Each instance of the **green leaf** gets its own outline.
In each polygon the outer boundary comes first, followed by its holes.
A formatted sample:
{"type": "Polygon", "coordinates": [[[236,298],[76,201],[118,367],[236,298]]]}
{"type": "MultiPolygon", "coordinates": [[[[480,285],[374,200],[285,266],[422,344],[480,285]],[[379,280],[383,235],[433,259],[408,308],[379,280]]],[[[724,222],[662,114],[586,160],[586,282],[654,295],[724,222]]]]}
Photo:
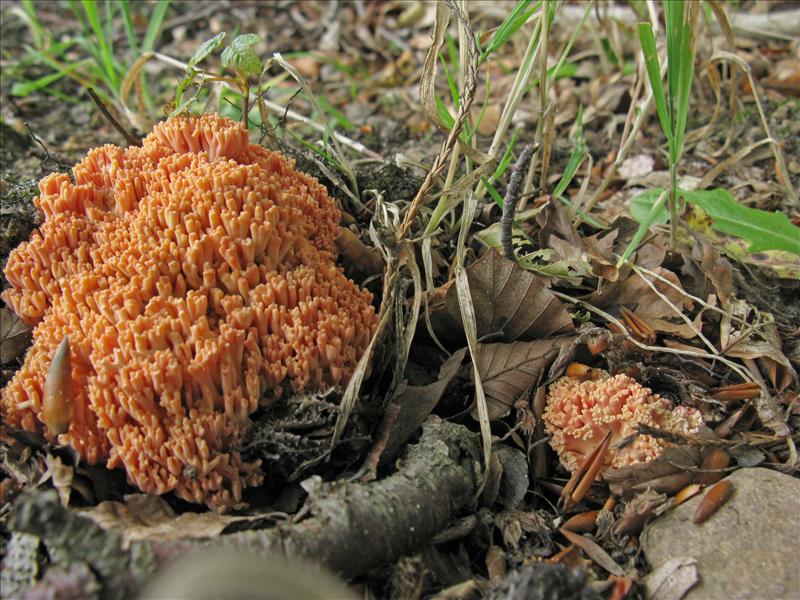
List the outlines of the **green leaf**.
{"type": "Polygon", "coordinates": [[[668,196],[667,192],[660,188],[656,188],[659,192],[657,200],[654,202],[646,216],[642,220],[639,227],[617,263],[617,268],[621,267],[637,247],[647,232],[650,226],[655,223],[664,210],[664,204],[668,196]]]}
{"type": "Polygon", "coordinates": [[[74,70],[77,65],[75,65],[62,71],[50,74],[34,80],[23,80],[15,82],[12,86],[10,91],[13,96],[23,97],[27,96],[36,91],[45,88],[51,84],[74,70]]]}
{"type": "Polygon", "coordinates": [[[680,197],[702,209],[712,219],[712,226],[715,230],[742,238],[750,243],[748,251],[752,253],[767,250],[783,250],[800,256],[800,229],[792,224],[785,214],[746,207],[735,200],[727,190],[720,188],[712,190],[697,190],[693,191],[679,190],[680,197]]]}
{"type": "Polygon", "coordinates": [[[516,5],[494,33],[488,44],[487,48],[482,51],[478,61],[482,63],[493,53],[505,44],[530,18],[538,8],[540,3],[538,0],[531,6],[531,0],[518,0],[516,5]]]}
{"type": "Polygon", "coordinates": [[[455,120],[450,113],[448,109],[442,100],[438,96],[434,98],[434,100],[438,115],[443,124],[449,129],[454,128],[455,120]]]}
{"type": "Polygon", "coordinates": [[[225,48],[221,56],[223,67],[231,69],[237,72],[250,76],[259,74],[261,70],[261,61],[253,48],[261,39],[257,34],[244,34],[238,36],[234,39],[229,47],[225,48]]]}
{"type": "MultiPolygon", "coordinates": [[[[652,188],[634,197],[630,202],[629,209],[633,217],[637,222],[642,223],[647,220],[653,207],[656,203],[663,190],[662,188],[652,188]]],[[[654,215],[653,223],[663,224],[669,222],[669,211],[662,205],[661,209],[654,215]]]]}
{"type": "Polygon", "coordinates": [[[577,124],[573,148],[563,175],[553,192],[553,196],[558,197],[562,195],[571,182],[586,153],[586,143],[583,134],[583,125],[582,121],[583,115],[583,108],[580,104],[576,120],[577,124]]]}
{"type": "Polygon", "coordinates": [[[226,35],[225,31],[220,33],[203,43],[197,50],[188,62],[188,63],[192,68],[204,60],[208,56],[219,48],[223,42],[226,35]]]}
{"type": "Polygon", "coordinates": [[[162,24],[170,4],[170,0],[162,0],[156,4],[152,10],[142,45],[143,51],[151,51],[155,44],[161,29],[162,24]]]}
{"type": "Polygon", "coordinates": [[[482,177],[481,179],[485,186],[488,192],[492,198],[501,209],[504,205],[504,201],[503,199],[488,179],[482,177]]]}
{"type": "Polygon", "coordinates": [[[490,179],[491,182],[498,181],[502,176],[510,164],[513,157],[512,153],[518,137],[520,133],[520,129],[518,127],[514,132],[510,141],[503,155],[490,179]]]}
{"type": "Polygon", "coordinates": [[[639,36],[646,67],[656,106],[658,117],[665,135],[668,139],[672,139],[672,127],[669,113],[667,107],[663,84],[661,77],[657,49],[652,27],[649,23],[640,23],[638,27],[639,36]]]}

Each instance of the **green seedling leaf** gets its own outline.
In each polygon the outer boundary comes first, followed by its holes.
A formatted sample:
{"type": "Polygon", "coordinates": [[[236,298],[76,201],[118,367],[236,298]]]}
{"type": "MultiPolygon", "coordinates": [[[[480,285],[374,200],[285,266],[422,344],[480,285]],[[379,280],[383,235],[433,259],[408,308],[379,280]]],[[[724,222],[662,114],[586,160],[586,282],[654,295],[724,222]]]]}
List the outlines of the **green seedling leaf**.
{"type": "Polygon", "coordinates": [[[504,207],[504,201],[503,199],[488,179],[483,176],[481,179],[487,190],[489,194],[496,203],[501,209],[504,207]]]}
{"type": "Polygon", "coordinates": [[[320,95],[317,100],[322,109],[330,115],[337,125],[348,131],[351,131],[355,129],[355,125],[350,121],[347,118],[344,114],[330,103],[324,96],[320,95]]]}
{"type": "Polygon", "coordinates": [[[665,98],[663,83],[661,78],[660,67],[655,39],[653,32],[652,27],[649,23],[640,23],[638,27],[639,36],[648,76],[654,96],[658,117],[665,135],[668,139],[672,139],[672,128],[665,98]]]}
{"type": "MultiPolygon", "coordinates": [[[[643,224],[648,218],[653,207],[655,205],[663,191],[663,188],[652,188],[638,195],[631,200],[629,207],[631,214],[636,221],[643,224]]],[[[652,223],[664,224],[669,221],[669,212],[662,204],[661,208],[655,215],[652,223]]]]}
{"type": "Polygon", "coordinates": [[[452,129],[455,124],[455,120],[450,113],[448,109],[442,100],[438,97],[434,97],[434,100],[438,116],[442,123],[450,130],[452,129]]]}
{"type": "Polygon", "coordinates": [[[750,253],[768,250],[781,250],[800,255],[800,228],[793,225],[783,213],[765,211],[744,206],[735,200],[727,190],[720,188],[712,190],[697,190],[693,191],[679,190],[679,196],[702,209],[712,219],[712,226],[715,230],[742,238],[750,243],[748,250],[750,253]]]}
{"type": "Polygon", "coordinates": [[[442,64],[446,77],[454,105],[457,107],[460,101],[460,97],[458,89],[458,85],[453,77],[449,67],[443,56],[442,56],[440,52],[440,61],[442,64]]]}
{"type": "Polygon", "coordinates": [[[70,72],[74,70],[74,66],[62,71],[50,74],[34,80],[26,80],[15,82],[12,86],[10,91],[13,96],[23,97],[27,96],[36,91],[45,88],[54,82],[65,76],[70,72]]]}
{"type": "MultiPolygon", "coordinates": [[[[491,183],[500,179],[511,162],[513,150],[520,132],[519,128],[514,131],[514,132],[510,141],[502,157],[490,179],[491,183]]],[[[502,204],[500,204],[501,208],[502,204]]]]}
{"type": "Polygon", "coordinates": [[[650,210],[641,222],[639,227],[633,237],[617,264],[617,268],[620,268],[638,246],[652,224],[656,222],[664,210],[664,204],[668,196],[667,191],[660,188],[655,188],[659,191],[657,199],[653,204],[650,210]]]}
{"type": "Polygon", "coordinates": [[[483,63],[489,56],[501,47],[527,22],[537,9],[540,3],[539,1],[532,3],[532,0],[518,0],[516,5],[494,33],[488,44],[486,49],[480,55],[479,63],[483,63]]]}
{"type": "Polygon", "coordinates": [[[583,110],[582,105],[579,108],[576,120],[577,124],[573,147],[564,174],[559,182],[553,192],[553,196],[558,197],[562,195],[571,182],[584,157],[586,150],[586,144],[583,135],[582,126],[583,110]]]}
{"type": "Polygon", "coordinates": [[[611,64],[615,66],[619,66],[620,62],[619,58],[617,54],[613,48],[610,40],[606,37],[602,37],[600,41],[601,41],[601,46],[605,55],[608,59],[611,64]]]}
{"type": "Polygon", "coordinates": [[[156,3],[149,18],[148,25],[142,44],[143,51],[151,51],[155,45],[157,39],[160,32],[163,21],[170,4],[170,0],[165,0],[160,2],[156,3]]]}
{"type": "Polygon", "coordinates": [[[253,47],[256,44],[261,40],[260,36],[253,34],[244,34],[238,36],[232,41],[231,45],[224,49],[221,56],[223,67],[230,69],[248,76],[254,76],[259,74],[261,70],[261,62],[253,47]]]}
{"type": "Polygon", "coordinates": [[[220,32],[219,34],[203,43],[187,63],[193,68],[218,49],[222,44],[226,35],[226,32],[220,32]]]}

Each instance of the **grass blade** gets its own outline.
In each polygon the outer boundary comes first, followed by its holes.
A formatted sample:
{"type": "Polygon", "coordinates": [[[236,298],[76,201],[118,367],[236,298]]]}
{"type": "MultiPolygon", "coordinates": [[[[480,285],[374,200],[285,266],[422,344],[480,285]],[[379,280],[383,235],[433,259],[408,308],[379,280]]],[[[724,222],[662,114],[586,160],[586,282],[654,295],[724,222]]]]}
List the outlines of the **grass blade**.
{"type": "Polygon", "coordinates": [[[670,118],[670,114],[667,107],[656,44],[651,24],[647,23],[640,23],[638,27],[639,36],[645,62],[645,65],[652,90],[658,116],[663,130],[667,138],[671,140],[673,136],[670,118]]]}
{"type": "Polygon", "coordinates": [[[516,5],[494,33],[485,50],[481,52],[479,59],[479,65],[486,61],[489,56],[501,47],[527,22],[537,9],[540,3],[538,0],[531,6],[532,0],[518,0],[516,5]]]}
{"type": "Polygon", "coordinates": [[[642,240],[652,224],[656,222],[663,213],[662,208],[668,196],[668,191],[657,188],[660,192],[657,200],[653,205],[647,216],[641,223],[631,241],[620,258],[616,266],[619,268],[624,264],[642,240]]]}
{"type": "Polygon", "coordinates": [[[152,50],[157,40],[160,33],[162,24],[170,4],[170,0],[163,0],[157,3],[150,18],[145,36],[142,43],[142,50],[146,52],[152,50]]]}
{"type": "MultiPolygon", "coordinates": [[[[98,9],[96,3],[91,0],[83,0],[82,5],[93,33],[99,46],[99,50],[96,55],[101,66],[106,79],[109,83],[112,90],[116,91],[119,87],[119,79],[113,61],[112,48],[111,48],[103,30],[98,9]]],[[[98,47],[91,43],[88,45],[98,47]]]]}

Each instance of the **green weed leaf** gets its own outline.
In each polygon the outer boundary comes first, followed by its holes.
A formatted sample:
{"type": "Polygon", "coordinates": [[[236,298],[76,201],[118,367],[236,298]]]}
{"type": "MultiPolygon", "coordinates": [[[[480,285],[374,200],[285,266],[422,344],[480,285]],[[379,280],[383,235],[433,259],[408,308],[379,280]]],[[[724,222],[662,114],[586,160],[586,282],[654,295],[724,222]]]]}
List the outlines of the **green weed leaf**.
{"type": "Polygon", "coordinates": [[[750,243],[748,251],[752,253],[767,250],[781,250],[800,255],[800,228],[793,225],[783,213],[765,211],[747,207],[737,202],[727,190],[720,188],[712,190],[697,190],[693,191],[679,190],[680,197],[702,209],[712,219],[712,226],[715,230],[742,238],[750,243]]]}
{"type": "Polygon", "coordinates": [[[537,0],[531,7],[532,0],[518,0],[516,5],[495,32],[490,40],[486,49],[481,52],[479,62],[482,63],[493,53],[505,44],[530,18],[535,13],[541,3],[537,0]]]}
{"type": "Polygon", "coordinates": [[[220,47],[223,42],[227,32],[220,32],[219,34],[203,43],[187,63],[193,68],[201,62],[220,47]]]}
{"type": "Polygon", "coordinates": [[[235,38],[232,42],[230,46],[224,49],[221,56],[223,67],[231,69],[239,73],[249,76],[259,75],[261,68],[261,62],[253,47],[256,44],[261,40],[260,36],[253,34],[243,34],[235,38]]]}
{"type": "MultiPolygon", "coordinates": [[[[631,200],[629,207],[631,214],[636,221],[643,223],[647,220],[653,207],[656,203],[664,188],[657,187],[648,190],[638,195],[631,200]]],[[[666,207],[662,204],[660,210],[655,213],[653,223],[663,224],[669,222],[669,213],[666,207]]]]}

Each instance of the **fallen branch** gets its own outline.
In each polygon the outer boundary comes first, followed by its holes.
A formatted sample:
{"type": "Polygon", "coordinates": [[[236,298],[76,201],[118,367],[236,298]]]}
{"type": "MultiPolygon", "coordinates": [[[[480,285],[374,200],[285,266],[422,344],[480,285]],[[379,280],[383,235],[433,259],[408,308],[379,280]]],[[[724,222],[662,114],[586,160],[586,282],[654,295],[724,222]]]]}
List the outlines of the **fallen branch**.
{"type": "Polygon", "coordinates": [[[367,484],[351,483],[322,483],[310,492],[309,505],[311,517],[296,523],[282,524],[271,529],[239,532],[208,540],[169,542],[139,541],[124,549],[121,531],[102,529],[92,521],[61,506],[54,492],[36,493],[23,496],[16,502],[9,524],[10,530],[40,536],[55,564],[86,563],[99,578],[103,591],[102,597],[125,598],[134,596],[161,568],[188,554],[226,549],[243,552],[263,560],[275,555],[308,559],[321,564],[346,578],[351,578],[417,549],[446,527],[461,509],[466,508],[476,494],[477,478],[475,466],[481,463],[481,450],[478,436],[461,426],[431,416],[426,422],[419,443],[409,448],[397,472],[387,478],[367,484]]]}

